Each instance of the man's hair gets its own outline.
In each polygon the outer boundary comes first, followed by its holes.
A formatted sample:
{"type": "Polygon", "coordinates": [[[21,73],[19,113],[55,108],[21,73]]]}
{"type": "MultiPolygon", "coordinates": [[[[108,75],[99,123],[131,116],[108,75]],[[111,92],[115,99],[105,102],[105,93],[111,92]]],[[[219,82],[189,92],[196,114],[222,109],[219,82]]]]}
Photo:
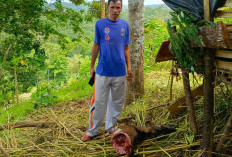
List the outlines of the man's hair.
{"type": "Polygon", "coordinates": [[[108,0],[108,6],[109,6],[111,1],[115,3],[118,1],[121,1],[122,4],[122,0],[108,0]]]}

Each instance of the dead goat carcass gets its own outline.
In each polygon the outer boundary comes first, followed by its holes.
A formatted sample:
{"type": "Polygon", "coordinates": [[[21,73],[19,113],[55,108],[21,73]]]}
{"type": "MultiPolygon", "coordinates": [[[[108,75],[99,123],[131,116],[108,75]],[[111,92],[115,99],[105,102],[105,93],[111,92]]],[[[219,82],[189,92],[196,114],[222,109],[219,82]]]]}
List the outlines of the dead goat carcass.
{"type": "Polygon", "coordinates": [[[116,130],[112,136],[111,141],[111,143],[116,151],[117,154],[121,155],[125,155],[129,156],[133,154],[133,148],[135,144],[140,142],[143,140],[156,137],[160,135],[163,135],[171,133],[176,131],[177,130],[171,127],[163,126],[141,127],[137,127],[126,125],[122,125],[116,130]]]}

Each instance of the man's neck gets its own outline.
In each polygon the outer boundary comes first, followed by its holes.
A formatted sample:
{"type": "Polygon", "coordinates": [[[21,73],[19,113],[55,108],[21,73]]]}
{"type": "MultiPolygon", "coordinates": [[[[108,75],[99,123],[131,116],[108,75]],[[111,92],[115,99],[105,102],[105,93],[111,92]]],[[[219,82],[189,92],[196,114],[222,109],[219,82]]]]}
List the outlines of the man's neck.
{"type": "Polygon", "coordinates": [[[118,21],[119,18],[113,19],[115,18],[111,18],[110,15],[108,18],[112,21],[118,21]]]}

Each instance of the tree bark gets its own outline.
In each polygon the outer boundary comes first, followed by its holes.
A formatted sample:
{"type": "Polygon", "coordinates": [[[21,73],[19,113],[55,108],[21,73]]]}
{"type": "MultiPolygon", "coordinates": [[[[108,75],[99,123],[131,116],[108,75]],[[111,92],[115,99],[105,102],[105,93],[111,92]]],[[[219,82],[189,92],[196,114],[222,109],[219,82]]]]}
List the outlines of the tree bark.
{"type": "Polygon", "coordinates": [[[105,18],[105,0],[101,0],[101,19],[104,18],[105,18]]]}
{"type": "Polygon", "coordinates": [[[185,95],[187,108],[189,120],[190,122],[190,127],[194,134],[195,135],[197,135],[198,132],[196,118],[195,113],[195,109],[193,104],[193,100],[190,87],[189,74],[187,70],[183,69],[182,68],[183,83],[185,95]]]}
{"type": "Polygon", "coordinates": [[[134,101],[135,98],[138,98],[144,95],[144,23],[143,19],[144,13],[144,0],[130,0],[128,1],[129,7],[129,19],[130,33],[131,41],[130,50],[131,66],[133,74],[133,79],[132,81],[128,83],[127,88],[126,100],[125,104],[129,104],[134,101]]]}
{"type": "Polygon", "coordinates": [[[213,109],[214,103],[214,83],[213,85],[214,77],[214,50],[205,48],[205,54],[204,61],[205,67],[204,86],[204,109],[203,126],[203,130],[202,145],[201,143],[202,150],[206,151],[208,151],[203,153],[203,157],[210,157],[212,156],[213,140],[213,119],[214,113],[213,109]]]}

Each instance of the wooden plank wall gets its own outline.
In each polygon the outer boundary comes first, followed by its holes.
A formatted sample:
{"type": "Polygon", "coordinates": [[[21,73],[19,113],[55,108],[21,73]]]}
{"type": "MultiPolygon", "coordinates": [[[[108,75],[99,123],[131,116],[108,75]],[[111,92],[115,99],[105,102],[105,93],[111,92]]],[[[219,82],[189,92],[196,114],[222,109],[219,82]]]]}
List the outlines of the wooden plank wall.
{"type": "MultiPolygon", "coordinates": [[[[231,48],[226,50],[218,50],[215,55],[216,59],[216,67],[221,70],[225,70],[232,71],[232,23],[226,23],[227,28],[229,33],[231,44],[231,48]]],[[[232,0],[227,0],[227,1],[223,7],[218,9],[218,11],[216,13],[215,17],[220,19],[227,18],[232,18],[232,0]]]]}

